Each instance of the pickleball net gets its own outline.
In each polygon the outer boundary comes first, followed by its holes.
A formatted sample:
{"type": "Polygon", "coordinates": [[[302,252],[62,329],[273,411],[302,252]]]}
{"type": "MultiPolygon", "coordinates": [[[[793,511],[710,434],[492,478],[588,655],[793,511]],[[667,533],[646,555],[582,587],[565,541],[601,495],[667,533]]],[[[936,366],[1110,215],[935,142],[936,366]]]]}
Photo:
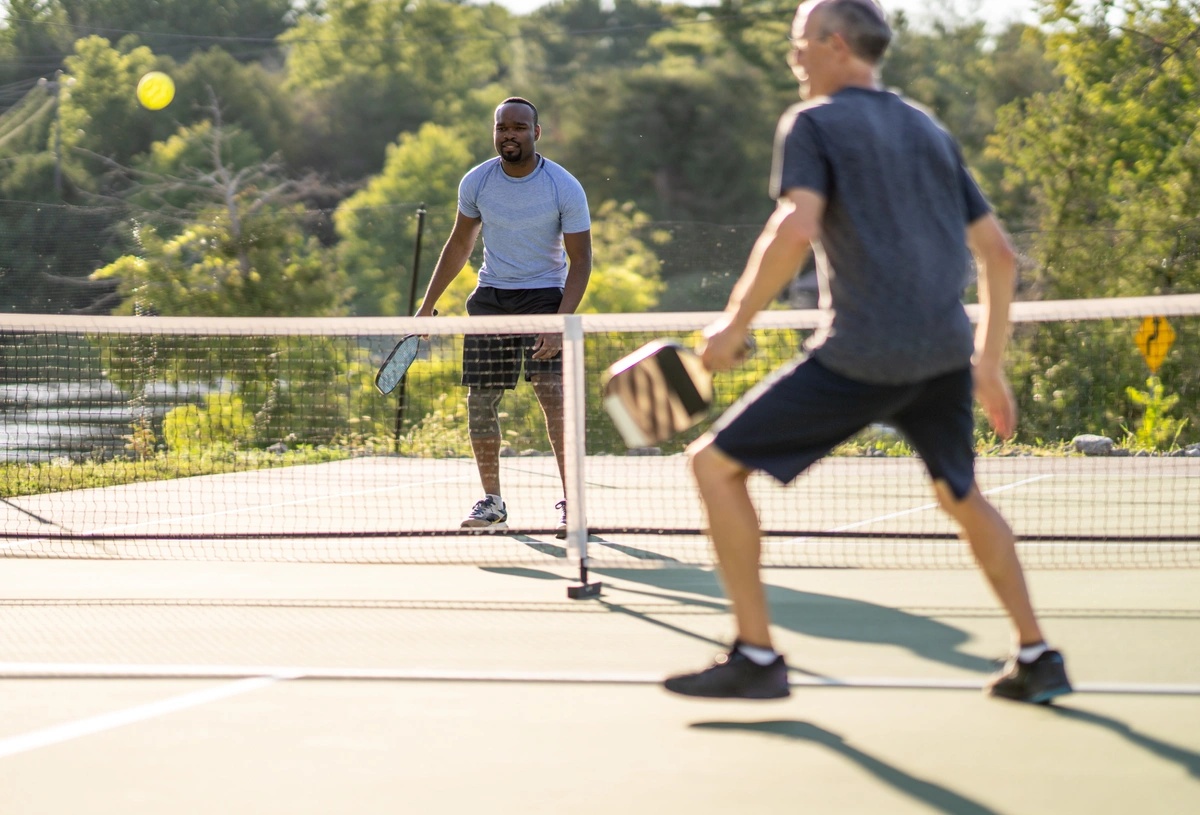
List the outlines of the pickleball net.
{"type": "MultiPolygon", "coordinates": [[[[695,346],[713,312],[507,317],[237,319],[12,315],[0,316],[0,555],[10,557],[277,560],[309,562],[520,564],[558,558],[625,567],[712,564],[703,512],[682,451],[710,422],[652,449],[628,450],[600,403],[603,372],[611,363],[653,339],[671,338],[695,346]],[[466,534],[459,523],[482,494],[467,427],[466,390],[460,384],[462,341],[471,334],[563,335],[566,489],[547,438],[543,413],[528,382],[507,393],[501,404],[501,480],[509,517],[506,531],[466,534]],[[372,386],[375,370],[397,339],[410,332],[428,336],[401,389],[385,397],[372,386]],[[569,537],[556,539],[557,501],[568,498],[569,537]]],[[[1018,438],[1003,445],[978,421],[978,483],[1015,527],[1027,566],[1054,568],[1199,566],[1200,551],[1200,294],[1015,304],[1010,371],[1022,415],[1018,438]]],[[[889,427],[870,427],[787,487],[757,475],[750,480],[765,533],[763,564],[777,566],[949,567],[970,565],[970,555],[936,505],[923,465],[889,427]]],[[[716,376],[713,417],[799,350],[821,317],[813,311],[770,311],[755,323],[756,354],[740,369],[716,376]]]]}

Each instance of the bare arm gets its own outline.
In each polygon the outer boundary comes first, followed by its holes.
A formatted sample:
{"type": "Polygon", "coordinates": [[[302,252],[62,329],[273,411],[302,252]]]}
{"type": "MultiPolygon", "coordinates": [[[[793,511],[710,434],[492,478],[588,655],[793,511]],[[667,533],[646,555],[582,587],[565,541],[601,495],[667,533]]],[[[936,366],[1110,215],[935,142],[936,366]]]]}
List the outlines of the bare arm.
{"type": "Polygon", "coordinates": [[[559,313],[566,314],[574,313],[582,300],[589,281],[592,264],[592,245],[590,229],[582,232],[563,234],[564,247],[568,256],[569,266],[559,313]]]}
{"type": "MultiPolygon", "coordinates": [[[[568,257],[569,265],[558,314],[571,314],[575,312],[583,298],[590,277],[592,261],[590,229],[582,232],[563,234],[564,247],[568,257]]],[[[533,359],[552,359],[561,351],[562,339],[559,334],[545,334],[539,336],[534,345],[533,359]]]]}
{"type": "Polygon", "coordinates": [[[967,228],[967,239],[976,258],[978,270],[978,293],[980,310],[976,331],[973,371],[976,396],[996,432],[1003,438],[1011,438],[1016,426],[1016,408],[1011,389],[1004,372],[1003,358],[1009,335],[1009,308],[1013,298],[1016,276],[1015,254],[1004,229],[994,215],[989,214],[978,219],[967,228]]]}
{"type": "Polygon", "coordinates": [[[438,299],[466,265],[481,229],[482,222],[481,218],[472,218],[459,211],[450,235],[437,261],[423,300],[415,316],[431,316],[438,299]]]}
{"type": "Polygon", "coordinates": [[[766,223],[751,252],[744,271],[734,287],[723,317],[705,331],[707,341],[701,355],[707,368],[714,371],[727,370],[735,366],[743,357],[748,329],[755,315],[771,303],[796,274],[806,260],[812,244],[820,235],[820,224],[825,205],[825,198],[812,190],[796,189],[779,199],[775,210],[766,223]]]}

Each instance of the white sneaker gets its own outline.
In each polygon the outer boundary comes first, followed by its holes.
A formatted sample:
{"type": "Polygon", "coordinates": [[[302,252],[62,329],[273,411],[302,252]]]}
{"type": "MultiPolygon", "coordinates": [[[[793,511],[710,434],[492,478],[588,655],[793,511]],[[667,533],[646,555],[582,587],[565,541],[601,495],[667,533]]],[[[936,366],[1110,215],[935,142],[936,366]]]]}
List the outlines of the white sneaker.
{"type": "Polygon", "coordinates": [[[507,513],[504,501],[498,496],[489,494],[482,499],[476,502],[469,514],[461,523],[462,528],[479,529],[483,528],[502,529],[506,528],[507,513]]]}

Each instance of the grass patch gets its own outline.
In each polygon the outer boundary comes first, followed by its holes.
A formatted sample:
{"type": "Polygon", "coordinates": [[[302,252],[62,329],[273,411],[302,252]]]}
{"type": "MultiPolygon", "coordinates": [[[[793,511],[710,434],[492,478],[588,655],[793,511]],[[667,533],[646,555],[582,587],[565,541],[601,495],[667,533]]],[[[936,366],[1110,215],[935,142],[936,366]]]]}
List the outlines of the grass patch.
{"type": "Polygon", "coordinates": [[[73,461],[65,457],[46,462],[0,465],[0,498],[5,498],[82,489],[107,487],[133,483],[330,462],[349,458],[359,454],[358,450],[329,447],[302,447],[280,453],[258,450],[212,449],[197,453],[160,453],[141,459],[118,458],[107,461],[73,461]]]}

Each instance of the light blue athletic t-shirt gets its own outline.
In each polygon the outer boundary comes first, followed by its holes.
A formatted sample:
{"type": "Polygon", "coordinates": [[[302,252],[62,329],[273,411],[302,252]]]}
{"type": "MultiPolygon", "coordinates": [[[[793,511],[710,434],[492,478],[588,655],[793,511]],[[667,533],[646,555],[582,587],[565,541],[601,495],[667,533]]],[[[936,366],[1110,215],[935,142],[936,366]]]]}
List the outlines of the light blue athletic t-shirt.
{"type": "Polygon", "coordinates": [[[561,235],[590,230],[590,217],[586,196],[581,184],[561,166],[543,157],[533,172],[521,178],[510,177],[503,171],[501,158],[495,157],[471,169],[459,184],[458,208],[466,216],[482,219],[484,258],[478,277],[479,285],[503,289],[562,288],[569,266],[561,235]]]}

